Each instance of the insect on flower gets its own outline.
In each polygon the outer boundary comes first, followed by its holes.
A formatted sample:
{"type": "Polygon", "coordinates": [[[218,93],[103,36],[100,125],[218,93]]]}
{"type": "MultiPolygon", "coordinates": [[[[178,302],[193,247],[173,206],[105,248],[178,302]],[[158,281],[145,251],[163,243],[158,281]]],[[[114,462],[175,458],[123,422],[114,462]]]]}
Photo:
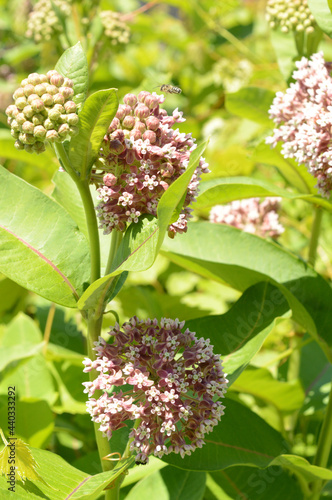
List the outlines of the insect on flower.
{"type": "Polygon", "coordinates": [[[170,84],[162,84],[164,85],[156,86],[155,88],[159,87],[161,91],[166,93],[173,94],[180,94],[182,91],[182,89],[178,87],[174,86],[170,84]]]}

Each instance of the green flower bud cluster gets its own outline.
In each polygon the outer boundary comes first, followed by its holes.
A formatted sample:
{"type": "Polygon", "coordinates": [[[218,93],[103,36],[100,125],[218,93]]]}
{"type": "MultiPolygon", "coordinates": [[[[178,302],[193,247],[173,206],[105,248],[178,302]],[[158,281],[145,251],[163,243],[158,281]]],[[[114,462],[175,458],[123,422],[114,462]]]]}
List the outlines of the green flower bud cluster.
{"type": "Polygon", "coordinates": [[[268,0],[266,11],[266,18],[271,28],[276,30],[279,26],[284,34],[291,31],[298,32],[304,32],[309,34],[314,32],[316,25],[314,18],[309,9],[307,0],[268,0]]]}
{"type": "Polygon", "coordinates": [[[130,35],[130,30],[128,26],[121,18],[121,14],[110,10],[106,11],[102,11],[100,14],[101,21],[104,29],[104,33],[106,37],[110,39],[111,44],[115,45],[120,44],[128,44],[130,35]]]}
{"type": "MultiPolygon", "coordinates": [[[[36,43],[48,41],[52,39],[55,36],[62,32],[62,28],[58,17],[52,6],[51,0],[39,0],[34,7],[33,11],[29,15],[26,36],[35,40],[36,43]]],[[[71,13],[71,0],[53,0],[54,5],[56,6],[64,17],[69,17],[71,13]]]]}
{"type": "Polygon", "coordinates": [[[46,75],[35,73],[30,74],[27,79],[22,80],[21,87],[15,91],[13,97],[16,103],[7,107],[6,112],[12,135],[16,140],[15,147],[20,150],[25,150],[30,153],[35,152],[39,154],[45,151],[45,141],[54,142],[62,142],[70,136],[76,135],[78,131],[78,117],[76,104],[72,99],[74,93],[72,80],[65,78],[55,70],[51,70],[46,75]]]}

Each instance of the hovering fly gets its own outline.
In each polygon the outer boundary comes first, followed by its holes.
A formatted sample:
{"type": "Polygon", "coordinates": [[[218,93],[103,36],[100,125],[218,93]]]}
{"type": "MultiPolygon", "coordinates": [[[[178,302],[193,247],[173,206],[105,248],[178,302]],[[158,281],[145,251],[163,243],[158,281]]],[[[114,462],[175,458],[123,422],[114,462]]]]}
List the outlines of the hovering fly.
{"type": "Polygon", "coordinates": [[[178,87],[174,86],[170,84],[164,84],[156,87],[155,88],[159,87],[161,91],[169,94],[180,94],[182,91],[182,89],[178,87]]]}

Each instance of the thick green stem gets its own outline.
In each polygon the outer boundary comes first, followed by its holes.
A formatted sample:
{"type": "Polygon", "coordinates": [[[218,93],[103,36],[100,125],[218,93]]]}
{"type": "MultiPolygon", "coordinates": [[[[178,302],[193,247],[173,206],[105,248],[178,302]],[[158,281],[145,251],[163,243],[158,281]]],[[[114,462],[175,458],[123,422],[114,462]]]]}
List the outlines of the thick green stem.
{"type": "Polygon", "coordinates": [[[79,180],[77,183],[78,188],[82,199],[86,217],[87,226],[89,237],[90,250],[91,266],[91,271],[90,282],[92,283],[100,278],[100,245],[98,227],[97,219],[95,209],[90,190],[88,182],[79,180]]]}
{"type": "Polygon", "coordinates": [[[123,237],[123,233],[119,231],[113,230],[111,237],[111,243],[110,250],[107,263],[105,270],[105,276],[110,273],[110,270],[115,256],[123,237]]]}
{"type": "MultiPolygon", "coordinates": [[[[320,434],[316,454],[313,463],[314,465],[325,468],[327,466],[328,460],[330,454],[332,443],[332,387],[331,389],[327,408],[320,434]]],[[[312,490],[313,492],[311,500],[319,500],[321,491],[323,484],[323,480],[316,480],[313,484],[312,490]]]]}
{"type": "Polygon", "coordinates": [[[54,144],[54,148],[61,161],[63,167],[73,180],[78,188],[83,204],[86,218],[90,249],[91,268],[90,284],[100,278],[100,247],[97,218],[88,182],[87,180],[82,180],[77,172],[71,167],[67,153],[62,143],[54,144]]]}
{"type": "Polygon", "coordinates": [[[315,264],[316,259],[319,236],[323,211],[322,211],[321,207],[316,207],[315,212],[314,220],[313,222],[311,235],[309,247],[308,263],[314,266],[315,264]]]}

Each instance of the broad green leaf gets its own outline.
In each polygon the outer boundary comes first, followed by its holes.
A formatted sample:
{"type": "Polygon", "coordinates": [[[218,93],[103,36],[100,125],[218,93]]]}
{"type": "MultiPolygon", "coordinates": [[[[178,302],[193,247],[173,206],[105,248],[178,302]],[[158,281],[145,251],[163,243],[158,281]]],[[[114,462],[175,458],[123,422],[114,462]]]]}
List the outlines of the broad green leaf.
{"type": "Polygon", "coordinates": [[[281,153],[281,146],[280,144],[273,148],[272,148],[263,141],[255,149],[252,159],[257,162],[275,166],[287,181],[301,193],[306,194],[312,193],[317,195],[317,189],[315,188],[316,180],[308,171],[304,165],[300,165],[290,158],[285,159],[281,153]]]}
{"type": "Polygon", "coordinates": [[[84,356],[71,350],[55,344],[49,343],[48,342],[46,354],[46,358],[51,361],[58,361],[62,360],[69,361],[73,365],[82,367],[82,363],[84,358],[84,356]]]}
{"type": "Polygon", "coordinates": [[[296,68],[295,65],[295,61],[301,58],[298,53],[293,33],[282,33],[280,29],[275,30],[270,30],[270,36],[271,42],[273,47],[278,64],[280,72],[285,80],[288,81],[296,68]]]}
{"type": "Polygon", "coordinates": [[[85,402],[74,399],[77,395],[81,400],[85,399],[85,395],[82,391],[82,382],[88,380],[84,376],[81,367],[73,366],[67,363],[60,362],[56,367],[56,363],[48,362],[48,367],[54,378],[57,385],[57,389],[59,394],[60,402],[59,404],[53,405],[52,409],[59,414],[65,413],[86,415],[86,406],[85,402]],[[65,380],[66,372],[71,371],[73,367],[79,370],[81,377],[77,377],[77,370],[73,377],[69,376],[70,384],[65,380]],[[67,387],[66,382],[70,385],[74,386],[74,391],[70,391],[69,387],[67,387]],[[77,392],[73,396],[72,392],[77,392]]]}
{"type": "Polygon", "coordinates": [[[40,53],[40,46],[33,42],[29,42],[23,44],[15,45],[11,48],[7,47],[1,54],[1,63],[15,66],[23,62],[25,62],[29,59],[34,57],[40,53]]]}
{"type": "Polygon", "coordinates": [[[73,100],[77,105],[79,110],[80,110],[86,98],[88,87],[88,63],[80,42],[78,42],[75,46],[71,47],[64,52],[58,61],[55,67],[56,70],[65,77],[69,78],[73,81],[74,87],[74,94],[73,100]]]}
{"type": "Polygon", "coordinates": [[[0,276],[0,294],[1,298],[0,307],[0,314],[5,313],[10,311],[13,312],[14,308],[17,307],[27,294],[27,290],[21,287],[16,283],[12,281],[4,276],[0,276]]]}
{"type": "Polygon", "coordinates": [[[231,113],[258,123],[270,127],[271,123],[269,118],[268,111],[275,96],[275,93],[267,89],[255,87],[247,87],[239,90],[238,92],[226,95],[226,109],[231,113]]]}
{"type": "Polygon", "coordinates": [[[271,373],[266,369],[262,368],[248,367],[233,384],[232,389],[239,392],[250,394],[266,403],[274,406],[280,411],[286,413],[291,413],[301,408],[304,401],[305,394],[299,381],[295,380],[284,382],[274,379],[271,373]]]}
{"type": "Polygon", "coordinates": [[[219,423],[210,434],[206,435],[204,439],[206,444],[200,449],[196,449],[191,455],[183,458],[173,453],[163,457],[163,461],[185,470],[206,471],[220,470],[235,465],[249,465],[263,468],[268,466],[277,456],[288,451],[286,443],[282,436],[262,419],[245,406],[225,396],[223,403],[226,407],[219,423]]]}
{"type": "Polygon", "coordinates": [[[185,471],[169,466],[157,471],[145,477],[134,486],[126,497],[126,500],[145,500],[149,497],[154,498],[158,498],[158,500],[202,500],[204,495],[205,487],[206,474],[202,472],[185,471]]]}
{"type": "Polygon", "coordinates": [[[224,369],[230,386],[247,366],[273,328],[277,318],[286,315],[289,307],[286,300],[278,289],[267,283],[259,283],[246,290],[240,298],[226,314],[215,316],[208,316],[185,322],[186,326],[197,334],[198,338],[202,336],[210,338],[214,351],[222,356],[224,369]]]}
{"type": "Polygon", "coordinates": [[[158,235],[159,228],[157,219],[150,215],[146,216],[142,216],[137,224],[131,224],[127,230],[118,250],[112,267],[113,271],[108,275],[94,282],[83,294],[77,306],[83,310],[100,307],[107,299],[112,290],[113,281],[118,275],[124,271],[136,271],[146,269],[151,266],[157,253],[158,235]]]}
{"type": "Polygon", "coordinates": [[[68,174],[62,171],[57,171],[52,180],[55,185],[55,187],[52,193],[52,197],[62,206],[63,206],[71,217],[77,224],[81,232],[88,238],[88,233],[85,214],[81,198],[77,186],[68,174]]]}
{"type": "Polygon", "coordinates": [[[97,157],[103,139],[111,122],[113,119],[118,107],[118,100],[115,89],[109,89],[107,90],[101,90],[89,96],[85,102],[80,114],[79,129],[79,133],[70,141],[69,150],[69,160],[71,165],[80,175],[81,180],[89,178],[92,166],[97,157]]]}
{"type": "Polygon", "coordinates": [[[25,151],[17,150],[14,146],[14,142],[15,142],[8,129],[0,129],[0,143],[1,157],[3,158],[16,160],[21,161],[30,165],[43,171],[51,172],[58,167],[57,161],[53,151],[51,148],[47,147],[45,152],[41,155],[34,154],[30,154],[25,151]]]}
{"type": "Polygon", "coordinates": [[[332,203],[321,197],[308,194],[299,195],[278,187],[271,183],[257,179],[242,177],[233,177],[231,178],[214,179],[201,183],[200,190],[195,209],[200,211],[204,210],[205,212],[209,209],[218,204],[224,204],[235,200],[239,200],[244,198],[273,196],[289,199],[301,199],[310,203],[315,206],[319,205],[332,212],[332,203]]]}
{"type": "Polygon", "coordinates": [[[152,454],[149,458],[149,462],[143,467],[139,466],[135,466],[129,470],[122,484],[121,485],[121,489],[129,485],[137,482],[143,479],[147,476],[158,471],[163,468],[168,467],[166,463],[156,457],[155,458],[152,454]]]}
{"type": "Polygon", "coordinates": [[[120,245],[112,265],[110,274],[94,282],[84,293],[79,303],[78,307],[83,310],[91,308],[101,308],[103,303],[107,298],[114,277],[124,271],[142,271],[151,267],[156,258],[161,245],[164,239],[168,225],[169,225],[181,199],[186,191],[188,185],[207,143],[203,143],[194,150],[191,154],[189,164],[186,171],[171,185],[163,195],[158,205],[157,213],[158,217],[157,219],[149,215],[141,216],[139,223],[130,225],[120,245]]]}
{"type": "Polygon", "coordinates": [[[308,0],[308,4],[311,11],[318,25],[324,33],[326,33],[332,39],[332,15],[330,7],[328,0],[308,0]]]}
{"type": "Polygon", "coordinates": [[[11,322],[6,328],[0,342],[1,349],[0,350],[1,354],[9,354],[9,350],[20,353],[22,349],[25,349],[27,357],[22,359],[20,363],[17,362],[10,365],[2,372],[2,379],[0,383],[0,392],[6,394],[8,385],[14,385],[20,398],[30,399],[38,399],[46,401],[52,406],[57,396],[55,391],[54,382],[45,361],[42,351],[44,344],[41,333],[36,324],[30,317],[20,313],[11,322]],[[36,351],[31,355],[33,348],[36,351]]]}
{"type": "MultiPolygon", "coordinates": [[[[32,448],[31,453],[35,462],[39,465],[38,470],[38,474],[47,484],[38,479],[34,479],[24,484],[20,482],[16,483],[16,494],[22,494],[24,499],[24,493],[28,492],[33,499],[35,494],[38,498],[42,495],[50,500],[64,500],[66,497],[74,500],[96,500],[108,485],[127,470],[133,463],[135,459],[131,458],[119,462],[113,470],[90,476],[69,465],[66,461],[59,456],[48,451],[32,448]]],[[[0,477],[0,489],[7,489],[6,481],[6,477],[0,477]]]]}
{"type": "Polygon", "coordinates": [[[212,224],[200,221],[191,223],[187,233],[180,238],[165,242],[162,251],[173,261],[185,268],[207,277],[225,282],[238,290],[242,291],[257,282],[267,280],[279,287],[286,298],[293,312],[293,318],[316,338],[320,340],[330,360],[332,355],[325,344],[332,345],[332,333],[328,327],[332,321],[332,291],[327,282],[315,272],[313,268],[277,244],[223,224],[212,224]]]}
{"type": "Polygon", "coordinates": [[[280,467],[274,465],[265,469],[256,469],[246,466],[237,466],[228,468],[228,469],[210,473],[209,475],[212,481],[208,479],[207,484],[213,492],[216,492],[218,500],[230,500],[234,499],[241,500],[279,500],[283,498],[289,500],[303,500],[303,493],[296,479],[280,467]]]}
{"type": "Polygon", "coordinates": [[[8,277],[22,286],[54,302],[70,307],[75,307],[76,301],[82,292],[84,284],[89,278],[89,256],[87,243],[84,235],[79,232],[76,225],[63,208],[37,189],[0,167],[0,176],[1,193],[0,202],[0,241],[2,248],[0,259],[0,271],[8,277]]]}
{"type": "MultiPolygon", "coordinates": [[[[166,231],[180,202],[185,194],[189,183],[199,162],[201,156],[204,152],[207,145],[207,142],[201,144],[190,154],[190,158],[188,166],[186,170],[175,182],[171,184],[161,198],[160,202],[158,204],[157,213],[159,228],[159,234],[157,250],[158,251],[164,239],[166,231]]],[[[145,270],[143,268],[137,270],[145,270]]]]}
{"type": "Polygon", "coordinates": [[[299,474],[303,477],[308,481],[313,481],[318,479],[327,480],[332,480],[332,471],[328,469],[310,464],[307,460],[302,457],[294,455],[282,455],[273,460],[272,465],[278,465],[289,470],[290,472],[295,474],[299,474]]]}
{"type": "Polygon", "coordinates": [[[3,347],[0,352],[0,371],[3,371],[7,366],[16,361],[23,360],[32,357],[41,352],[44,343],[42,342],[36,345],[28,343],[10,347],[3,347]]]}
{"type": "MultiPolygon", "coordinates": [[[[15,418],[15,436],[19,436],[21,438],[29,445],[34,447],[43,448],[48,445],[54,428],[54,424],[55,416],[49,405],[46,401],[38,400],[23,400],[19,399],[20,393],[16,385],[15,418]]],[[[6,429],[8,426],[8,400],[7,394],[1,398],[2,407],[0,413],[0,428],[6,429]]],[[[8,391],[8,382],[7,380],[7,393],[8,391]]]]}

